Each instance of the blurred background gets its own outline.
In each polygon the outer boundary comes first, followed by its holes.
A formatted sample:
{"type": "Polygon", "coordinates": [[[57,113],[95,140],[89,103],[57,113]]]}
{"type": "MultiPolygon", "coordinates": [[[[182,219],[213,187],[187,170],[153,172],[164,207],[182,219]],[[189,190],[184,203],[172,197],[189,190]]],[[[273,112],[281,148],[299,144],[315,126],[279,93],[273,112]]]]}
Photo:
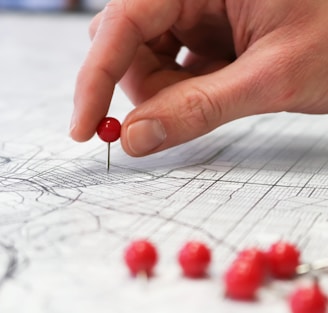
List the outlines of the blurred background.
{"type": "Polygon", "coordinates": [[[95,12],[101,10],[109,0],[0,0],[0,11],[13,11],[17,10],[22,11],[59,11],[63,12],[68,11],[76,11],[95,12]]]}

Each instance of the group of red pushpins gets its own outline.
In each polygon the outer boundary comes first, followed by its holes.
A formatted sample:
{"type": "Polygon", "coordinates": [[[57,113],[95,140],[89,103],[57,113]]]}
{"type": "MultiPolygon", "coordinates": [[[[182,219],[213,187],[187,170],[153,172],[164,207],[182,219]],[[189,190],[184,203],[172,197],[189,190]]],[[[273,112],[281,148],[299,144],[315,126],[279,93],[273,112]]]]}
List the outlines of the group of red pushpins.
{"type": "MultiPolygon", "coordinates": [[[[300,251],[293,244],[283,241],[278,241],[270,246],[269,251],[264,251],[258,248],[250,248],[240,251],[230,266],[226,269],[223,279],[226,297],[237,300],[255,300],[257,291],[267,282],[271,279],[281,279],[286,280],[295,278],[299,275],[308,273],[312,274],[308,284],[303,286],[298,286],[296,290],[288,297],[290,309],[292,313],[327,313],[327,297],[321,289],[318,278],[313,272],[327,267],[327,264],[300,264],[300,251]]],[[[178,261],[184,275],[189,278],[205,278],[208,276],[207,271],[211,261],[211,251],[204,243],[196,241],[191,241],[186,243],[178,253],[178,261]]],[[[125,262],[133,276],[142,276],[149,278],[153,276],[155,266],[158,260],[158,254],[154,245],[150,242],[146,240],[138,240],[133,242],[126,248],[124,256],[125,262]]]]}
{"type": "MultiPolygon", "coordinates": [[[[315,264],[300,264],[300,251],[292,244],[283,241],[279,241],[270,246],[269,251],[263,251],[257,248],[251,248],[240,251],[235,259],[225,273],[223,278],[225,289],[225,295],[231,299],[242,300],[252,300],[256,299],[256,292],[270,279],[292,279],[299,275],[309,273],[313,273],[323,268],[327,268],[327,262],[315,264]]],[[[327,297],[321,289],[317,275],[312,275],[309,285],[298,287],[289,297],[289,306],[292,313],[327,313],[327,297]]],[[[137,276],[141,275],[148,278],[152,277],[154,268],[158,260],[158,254],[154,245],[146,240],[139,240],[131,243],[125,251],[125,261],[132,275],[137,276]]],[[[203,278],[207,276],[207,270],[211,261],[211,251],[204,243],[192,241],[184,245],[179,252],[178,259],[180,265],[185,276],[191,278],[203,278]]],[[[114,142],[120,138],[121,126],[120,122],[116,119],[112,117],[106,117],[100,123],[97,128],[97,133],[100,138],[108,144],[107,171],[110,167],[110,143],[114,142]]]]}

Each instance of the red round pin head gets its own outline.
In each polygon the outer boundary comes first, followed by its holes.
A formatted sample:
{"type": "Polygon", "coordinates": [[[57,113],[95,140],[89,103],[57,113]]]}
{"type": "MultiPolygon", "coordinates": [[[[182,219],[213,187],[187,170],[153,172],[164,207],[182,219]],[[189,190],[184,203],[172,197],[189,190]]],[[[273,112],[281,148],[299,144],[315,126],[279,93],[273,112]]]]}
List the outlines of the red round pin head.
{"type": "Polygon", "coordinates": [[[282,241],[277,241],[279,242],[272,244],[267,254],[267,258],[269,270],[272,276],[276,278],[286,279],[294,277],[296,273],[296,269],[300,262],[300,252],[295,245],[282,241]]]}
{"type": "Polygon", "coordinates": [[[121,126],[120,122],[116,119],[112,117],[107,117],[102,119],[97,128],[97,133],[100,138],[104,141],[108,143],[114,142],[120,138],[121,126]]]}
{"type": "Polygon", "coordinates": [[[252,258],[242,257],[236,259],[231,265],[226,272],[224,276],[224,279],[226,296],[238,300],[251,300],[255,299],[257,291],[261,285],[264,279],[264,273],[263,269],[259,265],[258,260],[252,258]]]}
{"type": "Polygon", "coordinates": [[[243,250],[240,251],[237,256],[237,260],[241,260],[242,259],[250,261],[248,262],[253,262],[257,265],[258,269],[262,271],[264,280],[267,275],[268,267],[267,262],[267,258],[266,253],[259,249],[255,247],[251,247],[253,248],[247,248],[243,250]]]}
{"type": "Polygon", "coordinates": [[[244,258],[254,260],[254,262],[258,262],[259,266],[263,268],[265,270],[267,265],[267,261],[265,252],[255,247],[250,247],[252,248],[247,248],[243,250],[240,251],[237,256],[238,259],[244,258]]]}
{"type": "Polygon", "coordinates": [[[291,295],[289,299],[289,305],[292,313],[325,313],[327,309],[327,298],[320,288],[320,287],[317,281],[315,281],[310,284],[306,286],[302,286],[295,290],[291,295]]]}
{"type": "Polygon", "coordinates": [[[140,274],[144,274],[148,277],[152,276],[154,268],[156,264],[158,259],[158,255],[155,246],[147,240],[138,240],[132,242],[125,251],[124,259],[132,275],[135,276],[140,274]]]}
{"type": "Polygon", "coordinates": [[[185,244],[180,251],[178,256],[178,260],[180,264],[184,274],[186,277],[195,278],[200,278],[205,276],[208,267],[211,260],[211,252],[209,248],[204,244],[200,242],[194,241],[190,241],[185,244]]]}

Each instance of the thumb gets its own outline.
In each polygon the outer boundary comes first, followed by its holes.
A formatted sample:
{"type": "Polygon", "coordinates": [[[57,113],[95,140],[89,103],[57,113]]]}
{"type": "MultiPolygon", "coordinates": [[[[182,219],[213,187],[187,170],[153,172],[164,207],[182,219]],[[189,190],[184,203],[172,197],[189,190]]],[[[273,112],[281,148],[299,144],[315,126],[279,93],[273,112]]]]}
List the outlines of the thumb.
{"type": "Polygon", "coordinates": [[[262,52],[247,52],[228,66],[214,73],[185,80],[161,90],[157,94],[140,105],[128,115],[122,126],[121,142],[125,151],[132,156],[142,156],[163,150],[170,147],[183,143],[207,133],[225,123],[245,116],[283,110],[282,103],[286,106],[292,95],[289,86],[287,70],[280,57],[281,53],[270,47],[270,49],[258,49],[262,52]]]}

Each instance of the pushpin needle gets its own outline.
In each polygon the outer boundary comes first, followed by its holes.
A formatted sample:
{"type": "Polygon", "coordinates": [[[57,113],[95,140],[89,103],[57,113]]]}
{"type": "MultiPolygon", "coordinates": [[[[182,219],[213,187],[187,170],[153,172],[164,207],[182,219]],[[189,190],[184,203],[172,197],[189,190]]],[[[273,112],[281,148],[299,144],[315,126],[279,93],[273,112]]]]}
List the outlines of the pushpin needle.
{"type": "Polygon", "coordinates": [[[296,273],[299,275],[307,274],[310,272],[327,271],[328,269],[328,259],[320,259],[322,260],[318,260],[311,263],[307,263],[301,264],[296,268],[296,273]]]}
{"type": "Polygon", "coordinates": [[[110,141],[108,144],[108,148],[107,151],[108,149],[107,156],[107,172],[109,172],[110,166],[110,141]]]}
{"type": "Polygon", "coordinates": [[[109,171],[110,167],[110,143],[115,141],[119,139],[120,138],[121,126],[120,122],[116,119],[112,117],[107,117],[102,119],[97,128],[97,133],[100,138],[104,141],[108,143],[107,160],[107,171],[109,171]]]}

